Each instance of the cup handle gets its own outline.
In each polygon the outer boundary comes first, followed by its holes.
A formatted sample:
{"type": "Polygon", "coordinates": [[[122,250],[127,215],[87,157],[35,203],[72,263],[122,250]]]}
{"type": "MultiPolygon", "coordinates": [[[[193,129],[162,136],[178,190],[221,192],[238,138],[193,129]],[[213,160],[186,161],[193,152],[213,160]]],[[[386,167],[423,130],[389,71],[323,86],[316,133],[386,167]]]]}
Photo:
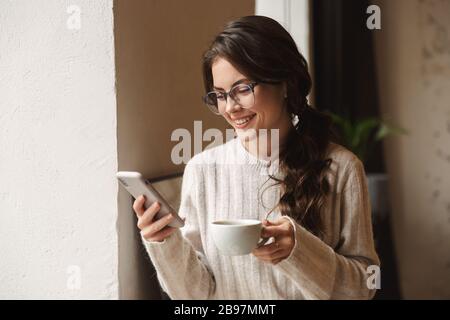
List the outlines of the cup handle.
{"type": "Polygon", "coordinates": [[[257,247],[258,248],[265,244],[271,237],[267,237],[269,238],[260,238],[262,239],[258,242],[257,247]]]}

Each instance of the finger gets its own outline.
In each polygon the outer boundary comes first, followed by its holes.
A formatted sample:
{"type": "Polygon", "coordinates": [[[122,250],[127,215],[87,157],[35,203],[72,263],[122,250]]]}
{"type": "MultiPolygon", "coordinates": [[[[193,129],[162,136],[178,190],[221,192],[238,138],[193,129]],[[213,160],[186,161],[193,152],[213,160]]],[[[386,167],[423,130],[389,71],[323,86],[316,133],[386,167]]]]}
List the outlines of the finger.
{"type": "Polygon", "coordinates": [[[290,236],[293,229],[291,222],[285,219],[283,219],[283,223],[280,224],[275,226],[263,226],[262,231],[262,235],[263,237],[267,237],[274,236],[274,237],[281,236],[290,236]],[[267,235],[264,233],[268,232],[267,235]]]}
{"type": "Polygon", "coordinates": [[[275,261],[284,259],[287,255],[286,250],[280,249],[271,255],[265,256],[258,256],[259,259],[265,262],[272,263],[273,265],[275,261]]]}
{"type": "Polygon", "coordinates": [[[146,240],[151,241],[157,241],[161,242],[162,241],[170,235],[176,230],[176,228],[168,226],[166,226],[166,227],[159,231],[155,233],[151,233],[146,231],[141,231],[141,234],[146,240]]]}
{"type": "Polygon", "coordinates": [[[284,259],[282,258],[278,259],[277,259],[272,262],[273,265],[275,265],[282,261],[284,259]]]}
{"type": "Polygon", "coordinates": [[[256,254],[255,256],[261,259],[266,260],[272,260],[280,256],[282,256],[282,254],[285,250],[283,248],[279,248],[269,253],[260,254],[256,254]]]}
{"type": "Polygon", "coordinates": [[[283,218],[279,218],[275,220],[268,220],[266,219],[263,221],[265,225],[270,226],[276,226],[281,224],[286,220],[283,218]]]}
{"type": "Polygon", "coordinates": [[[282,249],[276,252],[271,256],[272,260],[272,261],[281,260],[286,257],[288,256],[287,251],[284,249],[282,249]]]}
{"type": "Polygon", "coordinates": [[[279,242],[274,242],[267,245],[262,246],[253,250],[254,255],[260,257],[267,257],[273,254],[281,249],[281,246],[279,242]]]}
{"type": "Polygon", "coordinates": [[[164,228],[167,224],[171,222],[174,218],[173,214],[168,214],[147,226],[142,229],[142,232],[148,236],[153,237],[155,233],[156,233],[164,228]]]}
{"type": "Polygon", "coordinates": [[[138,217],[140,217],[144,214],[145,210],[144,205],[145,201],[145,197],[146,196],[142,195],[135,199],[135,200],[133,204],[133,209],[138,217]]]}
{"type": "Polygon", "coordinates": [[[261,237],[265,238],[276,237],[280,236],[285,234],[285,230],[279,226],[264,226],[262,229],[261,233],[261,237]]]}
{"type": "Polygon", "coordinates": [[[153,221],[155,215],[159,212],[160,208],[160,207],[159,203],[155,201],[144,213],[138,220],[138,221],[137,225],[139,229],[143,229],[145,227],[153,221]]]}
{"type": "Polygon", "coordinates": [[[147,239],[145,235],[142,236],[145,238],[149,241],[157,241],[161,242],[166,238],[176,231],[177,228],[166,226],[166,227],[156,233],[152,236],[147,239]]]}

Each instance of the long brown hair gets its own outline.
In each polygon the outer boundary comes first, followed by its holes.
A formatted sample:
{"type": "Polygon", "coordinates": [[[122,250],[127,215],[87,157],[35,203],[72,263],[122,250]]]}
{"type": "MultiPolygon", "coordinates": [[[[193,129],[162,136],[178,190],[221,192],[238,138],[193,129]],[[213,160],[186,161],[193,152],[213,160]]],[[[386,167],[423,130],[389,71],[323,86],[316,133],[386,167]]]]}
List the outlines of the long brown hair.
{"type": "Polygon", "coordinates": [[[331,159],[325,159],[328,145],[335,136],[331,126],[331,120],[329,116],[313,108],[308,104],[307,97],[311,89],[312,83],[306,60],[300,53],[294,41],[288,32],[277,22],[270,18],[262,16],[246,16],[229,22],[221,33],[217,35],[203,57],[203,70],[204,86],[207,93],[213,88],[212,65],[216,57],[221,57],[227,60],[242,73],[254,81],[272,84],[287,83],[287,110],[292,117],[297,116],[299,120],[291,129],[287,136],[285,146],[279,153],[279,167],[285,174],[283,180],[270,175],[270,177],[282,186],[283,193],[278,204],[281,214],[290,216],[307,229],[316,235],[321,237],[323,233],[322,219],[320,213],[330,188],[325,172],[331,163],[331,159]]]}

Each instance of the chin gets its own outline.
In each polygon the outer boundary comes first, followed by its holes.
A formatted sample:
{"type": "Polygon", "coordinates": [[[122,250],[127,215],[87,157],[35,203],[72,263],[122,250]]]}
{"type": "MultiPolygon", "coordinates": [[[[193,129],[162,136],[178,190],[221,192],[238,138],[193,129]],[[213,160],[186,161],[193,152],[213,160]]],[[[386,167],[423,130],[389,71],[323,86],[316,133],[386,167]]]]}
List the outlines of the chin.
{"type": "Polygon", "coordinates": [[[238,137],[242,140],[252,141],[257,138],[258,134],[258,128],[256,127],[253,127],[244,129],[235,128],[235,132],[236,131],[238,137]]]}

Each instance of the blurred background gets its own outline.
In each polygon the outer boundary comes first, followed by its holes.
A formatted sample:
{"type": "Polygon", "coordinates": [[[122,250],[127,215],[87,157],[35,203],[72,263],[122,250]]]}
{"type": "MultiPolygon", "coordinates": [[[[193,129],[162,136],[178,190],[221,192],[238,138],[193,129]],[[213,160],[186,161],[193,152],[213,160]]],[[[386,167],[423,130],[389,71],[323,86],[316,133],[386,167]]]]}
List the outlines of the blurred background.
{"type": "Polygon", "coordinates": [[[141,171],[177,208],[183,165],[171,162],[171,149],[180,142],[172,136],[175,129],[186,128],[192,140],[191,156],[211,142],[201,140],[203,132],[213,127],[223,131],[228,127],[225,121],[209,112],[202,102],[201,54],[228,20],[254,14],[269,16],[277,20],[290,32],[309,64],[315,85],[309,99],[313,107],[332,114],[341,143],[361,157],[365,165],[371,200],[376,246],[381,259],[381,287],[375,299],[450,299],[450,124],[450,0],[229,0],[225,2],[216,0],[134,0],[70,1],[62,0],[0,1],[0,178],[0,299],[168,299],[160,289],[154,270],[139,240],[131,197],[117,185],[115,174],[119,169],[141,171]],[[194,121],[201,121],[201,128],[194,127],[194,121]]]}

